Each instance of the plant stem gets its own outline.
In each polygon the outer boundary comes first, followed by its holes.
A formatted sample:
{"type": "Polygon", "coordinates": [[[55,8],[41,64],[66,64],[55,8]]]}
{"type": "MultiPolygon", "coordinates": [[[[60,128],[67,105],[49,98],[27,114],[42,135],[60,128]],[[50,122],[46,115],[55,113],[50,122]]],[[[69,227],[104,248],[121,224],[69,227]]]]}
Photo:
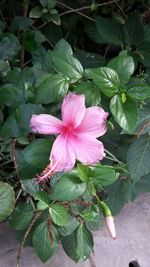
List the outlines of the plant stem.
{"type": "MultiPolygon", "coordinates": [[[[89,19],[93,21],[95,21],[95,20],[91,18],[80,12],[81,11],[88,9],[91,9],[91,5],[82,7],[80,8],[74,9],[67,5],[59,1],[57,1],[59,4],[69,9],[69,10],[62,13],[59,15],[61,16],[71,13],[75,12],[76,13],[89,19]]],[[[113,0],[111,1],[95,5],[98,7],[107,5],[115,3],[121,1],[119,0],[113,0]]]]}
{"type": "MultiPolygon", "coordinates": [[[[110,155],[112,158],[109,158],[109,159],[116,161],[116,162],[121,163],[121,161],[118,160],[111,152],[108,151],[106,148],[105,151],[108,155],[110,155]]],[[[107,158],[108,158],[108,157],[107,158]]]]}

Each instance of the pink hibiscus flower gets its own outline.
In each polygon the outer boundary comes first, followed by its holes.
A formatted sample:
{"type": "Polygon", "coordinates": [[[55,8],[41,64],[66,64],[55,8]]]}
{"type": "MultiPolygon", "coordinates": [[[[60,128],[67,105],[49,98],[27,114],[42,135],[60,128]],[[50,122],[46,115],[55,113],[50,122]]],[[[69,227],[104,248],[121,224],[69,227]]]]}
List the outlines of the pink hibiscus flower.
{"type": "Polygon", "coordinates": [[[104,147],[102,143],[97,138],[103,135],[106,131],[106,120],[108,113],[101,108],[97,106],[92,107],[88,108],[85,107],[85,95],[77,95],[73,93],[70,93],[64,98],[61,110],[62,114],[62,121],[58,119],[53,116],[45,114],[37,115],[32,115],[30,126],[33,132],[36,133],[48,135],[51,134],[59,134],[54,143],[51,151],[50,158],[50,163],[47,167],[38,178],[41,180],[44,180],[48,178],[54,173],[62,171],[66,172],[70,170],[74,167],[76,159],[85,164],[93,165],[98,162],[102,160],[105,155],[104,151],[104,147]]]}

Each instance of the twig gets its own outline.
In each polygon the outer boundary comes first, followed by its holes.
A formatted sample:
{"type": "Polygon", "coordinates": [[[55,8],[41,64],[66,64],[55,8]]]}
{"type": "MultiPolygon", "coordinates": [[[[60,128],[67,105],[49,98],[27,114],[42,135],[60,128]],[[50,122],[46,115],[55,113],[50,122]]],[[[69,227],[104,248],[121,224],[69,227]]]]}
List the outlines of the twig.
{"type": "Polygon", "coordinates": [[[31,229],[39,217],[40,217],[41,213],[42,212],[38,212],[38,214],[37,212],[34,218],[28,228],[19,247],[16,261],[16,267],[19,267],[19,263],[22,251],[23,248],[26,240],[31,230],[31,229]]]}
{"type": "Polygon", "coordinates": [[[122,162],[118,160],[111,152],[106,149],[105,150],[105,151],[108,155],[112,157],[112,159],[119,163],[120,163],[122,162]]]}
{"type": "Polygon", "coordinates": [[[87,202],[80,200],[76,200],[73,202],[72,203],[78,204],[83,206],[88,207],[91,205],[89,202],[87,202]]]}
{"type": "MultiPolygon", "coordinates": [[[[91,5],[82,7],[80,8],[74,9],[67,5],[66,5],[63,3],[59,1],[57,1],[57,3],[69,9],[69,10],[64,12],[59,15],[62,16],[66,14],[68,14],[74,12],[80,14],[78,15],[86,16],[86,18],[90,19],[91,20],[95,21],[95,20],[85,15],[82,13],[79,12],[87,9],[91,9],[91,5]]],[[[115,3],[121,0],[115,0],[111,1],[95,5],[98,7],[107,5],[115,3]]]]}
{"type": "Polygon", "coordinates": [[[124,18],[126,19],[126,15],[120,5],[119,5],[118,1],[115,1],[115,2],[117,6],[121,12],[124,18]]]}
{"type": "Polygon", "coordinates": [[[0,165],[0,168],[12,162],[12,158],[11,160],[9,160],[5,162],[0,165]]]}
{"type": "Polygon", "coordinates": [[[1,7],[0,9],[0,15],[3,21],[5,26],[7,29],[8,30],[10,30],[5,19],[1,10],[1,7]]]}
{"type": "Polygon", "coordinates": [[[61,5],[62,5],[62,6],[67,8],[68,9],[70,10],[64,12],[59,15],[62,16],[66,14],[75,12],[76,13],[92,21],[95,21],[95,19],[93,19],[90,17],[84,14],[79,11],[81,9],[74,9],[67,5],[59,1],[56,2],[61,5]]]}
{"type": "Polygon", "coordinates": [[[16,172],[17,177],[19,178],[19,173],[16,159],[16,148],[15,147],[16,143],[16,139],[13,139],[12,144],[12,158],[14,163],[14,167],[16,172]]]}

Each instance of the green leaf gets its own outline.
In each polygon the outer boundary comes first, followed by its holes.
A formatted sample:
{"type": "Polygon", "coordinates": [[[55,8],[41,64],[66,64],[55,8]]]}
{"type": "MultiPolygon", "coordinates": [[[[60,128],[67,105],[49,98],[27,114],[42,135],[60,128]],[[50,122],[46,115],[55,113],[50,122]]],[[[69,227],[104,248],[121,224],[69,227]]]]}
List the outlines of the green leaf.
{"type": "Polygon", "coordinates": [[[56,0],[47,0],[47,4],[48,10],[50,10],[55,7],[56,4],[56,0]]]}
{"type": "Polygon", "coordinates": [[[141,20],[141,16],[136,12],[130,14],[127,19],[125,25],[124,30],[125,28],[125,38],[126,44],[131,45],[136,45],[142,41],[144,37],[144,28],[141,20]]]}
{"type": "Polygon", "coordinates": [[[8,184],[3,182],[0,182],[0,221],[2,221],[8,217],[10,215],[14,208],[15,202],[15,196],[13,188],[8,184]]]}
{"type": "Polygon", "coordinates": [[[33,234],[33,239],[32,237],[33,245],[33,246],[37,254],[41,260],[42,262],[46,262],[48,259],[54,255],[58,246],[58,242],[55,234],[53,230],[54,240],[55,240],[53,245],[51,242],[50,237],[47,226],[47,222],[45,221],[41,223],[40,223],[36,228],[33,234]]]}
{"type": "Polygon", "coordinates": [[[11,69],[8,61],[2,60],[0,60],[0,77],[4,77],[7,76],[8,73],[11,69]]]}
{"type": "Polygon", "coordinates": [[[51,11],[50,9],[51,18],[52,22],[56,24],[57,25],[61,25],[61,21],[60,16],[57,10],[56,9],[52,9],[51,11]]]}
{"type": "Polygon", "coordinates": [[[123,104],[121,98],[121,96],[119,95],[117,95],[113,97],[110,103],[110,108],[113,115],[116,121],[120,126],[121,127],[129,133],[132,133],[136,126],[138,118],[138,111],[136,103],[130,98],[126,96],[126,100],[123,104]]]}
{"type": "Polygon", "coordinates": [[[56,74],[52,75],[48,74],[43,74],[37,82],[35,86],[37,86],[36,91],[36,102],[42,104],[46,104],[53,103],[59,100],[64,97],[67,93],[69,85],[68,82],[65,77],[60,74],[56,74]]]}
{"type": "Polygon", "coordinates": [[[79,94],[84,94],[86,98],[85,101],[86,99],[86,106],[88,106],[99,105],[99,104],[101,100],[101,95],[99,90],[98,87],[93,84],[94,83],[88,82],[82,82],[74,88],[74,91],[79,94]]]}
{"type": "Polygon", "coordinates": [[[101,44],[105,44],[106,42],[107,41],[103,39],[103,33],[102,35],[98,29],[98,26],[97,28],[95,23],[91,23],[93,24],[88,25],[86,29],[87,34],[90,39],[96,43],[101,44]]]}
{"type": "Polygon", "coordinates": [[[64,75],[66,77],[67,77],[70,82],[73,83],[77,81],[82,78],[83,73],[83,69],[81,63],[75,58],[68,53],[62,53],[62,51],[57,49],[52,51],[51,56],[52,62],[56,71],[57,72],[64,75]]]}
{"type": "Polygon", "coordinates": [[[31,205],[25,203],[23,204],[18,205],[11,215],[11,216],[9,220],[9,224],[12,229],[17,230],[23,230],[27,228],[31,222],[34,216],[34,211],[31,205]]]}
{"type": "Polygon", "coordinates": [[[122,45],[123,41],[124,41],[123,30],[123,26],[115,20],[114,19],[110,19],[101,17],[97,17],[96,20],[96,26],[97,32],[101,37],[104,43],[109,43],[117,45],[122,45]]]}
{"type": "Polygon", "coordinates": [[[2,39],[0,43],[0,59],[6,60],[10,60],[14,58],[17,54],[19,51],[21,47],[19,42],[17,38],[14,34],[10,33],[2,39]]]}
{"type": "Polygon", "coordinates": [[[78,175],[81,181],[86,182],[90,178],[92,174],[92,170],[86,165],[78,164],[77,167],[78,175]]]}
{"type": "Polygon", "coordinates": [[[48,207],[48,206],[45,202],[41,201],[38,201],[37,205],[37,209],[42,211],[43,210],[47,209],[48,207]]]}
{"type": "Polygon", "coordinates": [[[78,227],[79,223],[75,217],[69,216],[68,221],[64,226],[59,228],[59,234],[62,236],[67,236],[69,235],[78,227]]]}
{"type": "Polygon", "coordinates": [[[146,135],[141,135],[137,140],[136,138],[130,146],[127,155],[127,163],[131,177],[133,178],[131,179],[137,180],[142,176],[146,175],[146,174],[150,173],[150,159],[149,155],[150,151],[150,136],[146,135]]]}
{"type": "Polygon", "coordinates": [[[12,112],[5,122],[1,130],[1,135],[9,137],[19,137],[31,132],[31,128],[29,126],[32,114],[37,114],[45,113],[45,109],[43,107],[36,105],[28,103],[29,104],[25,104],[21,105],[16,109],[12,112]]]}
{"type": "Polygon", "coordinates": [[[110,209],[113,215],[116,215],[123,207],[126,201],[125,197],[122,191],[123,186],[123,182],[118,179],[116,182],[106,188],[106,193],[108,196],[106,200],[105,201],[110,209]]]}
{"type": "Polygon", "coordinates": [[[120,55],[114,58],[108,63],[107,67],[108,67],[116,71],[119,77],[121,82],[123,83],[127,83],[131,75],[133,74],[134,70],[134,62],[132,57],[125,54],[121,55],[120,55]]]}
{"type": "Polygon", "coordinates": [[[12,21],[11,26],[12,30],[16,31],[19,30],[25,30],[32,26],[33,21],[31,21],[33,20],[29,18],[24,16],[25,17],[21,16],[15,16],[12,21]]]}
{"type": "Polygon", "coordinates": [[[89,207],[84,209],[83,213],[81,214],[82,218],[86,221],[90,221],[96,218],[97,216],[98,214],[99,216],[99,207],[98,206],[93,204],[93,205],[89,207]]]}
{"type": "Polygon", "coordinates": [[[51,201],[50,197],[47,192],[43,191],[39,191],[39,193],[38,191],[35,197],[36,201],[37,199],[41,201],[39,202],[43,202],[46,206],[47,204],[47,207],[50,205],[51,201]]]}
{"type": "Polygon", "coordinates": [[[76,262],[80,261],[79,260],[79,257],[77,253],[77,230],[76,230],[69,235],[63,238],[61,242],[62,244],[62,246],[67,255],[76,262]]]}
{"type": "Polygon", "coordinates": [[[68,201],[76,199],[84,193],[86,189],[86,183],[82,183],[77,176],[73,173],[66,173],[68,174],[64,174],[61,179],[58,183],[55,189],[54,193],[52,197],[56,200],[68,201]]]}
{"type": "Polygon", "coordinates": [[[49,156],[51,148],[51,144],[52,146],[50,139],[41,138],[39,139],[38,139],[29,144],[24,150],[20,152],[18,159],[19,175],[21,179],[27,179],[35,177],[36,174],[39,173],[48,165],[49,161],[49,156]]]}
{"type": "Polygon", "coordinates": [[[99,228],[103,226],[104,220],[104,215],[103,217],[102,213],[97,214],[94,218],[93,218],[89,220],[88,220],[85,222],[87,229],[91,231],[95,231],[99,230],[99,228]]]}
{"type": "Polygon", "coordinates": [[[104,187],[111,184],[115,182],[118,177],[118,174],[114,171],[112,167],[107,166],[103,165],[97,165],[94,169],[92,175],[92,180],[95,186],[99,186],[99,185],[103,187],[104,185],[104,187]]]}
{"type": "Polygon", "coordinates": [[[65,53],[70,55],[73,56],[73,52],[71,47],[69,43],[64,39],[63,38],[59,40],[55,46],[55,50],[57,50],[63,53],[65,52],[65,53]]]}
{"type": "Polygon", "coordinates": [[[82,224],[81,224],[77,230],[77,253],[78,255],[80,260],[84,261],[88,258],[92,251],[93,247],[94,246],[92,233],[82,224]]]}
{"type": "Polygon", "coordinates": [[[52,205],[51,205],[49,209],[50,215],[52,219],[52,220],[56,225],[61,226],[65,225],[67,223],[68,219],[68,214],[67,210],[63,205],[59,204],[54,204],[52,205]]]}
{"type": "Polygon", "coordinates": [[[15,85],[10,83],[11,84],[6,84],[0,88],[0,104],[4,104],[10,106],[16,107],[18,105],[23,104],[25,96],[24,95],[24,91],[20,88],[15,85]]]}
{"type": "Polygon", "coordinates": [[[109,68],[103,67],[95,69],[89,69],[85,70],[85,74],[88,79],[92,79],[94,84],[101,90],[103,94],[109,97],[111,97],[117,93],[119,89],[120,85],[120,81],[117,73],[113,70],[109,68]]]}
{"type": "Polygon", "coordinates": [[[40,6],[38,6],[34,7],[31,11],[30,10],[29,17],[34,18],[40,18],[42,15],[42,10],[40,6]]]}
{"type": "Polygon", "coordinates": [[[128,95],[132,98],[136,100],[141,101],[146,99],[150,97],[150,85],[144,84],[136,84],[138,85],[134,85],[132,88],[128,89],[127,94],[128,95]]]}

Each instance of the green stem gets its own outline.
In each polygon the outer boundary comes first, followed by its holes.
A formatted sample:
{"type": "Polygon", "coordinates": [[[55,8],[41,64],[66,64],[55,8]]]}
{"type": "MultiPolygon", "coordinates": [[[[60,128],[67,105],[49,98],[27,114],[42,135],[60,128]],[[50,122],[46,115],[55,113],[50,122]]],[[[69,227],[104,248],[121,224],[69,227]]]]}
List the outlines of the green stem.
{"type": "Polygon", "coordinates": [[[96,194],[95,196],[96,198],[100,207],[101,207],[103,214],[105,217],[112,216],[111,212],[109,208],[105,202],[100,200],[98,196],[96,194]]]}
{"type": "Polygon", "coordinates": [[[117,159],[111,152],[106,149],[105,148],[105,152],[113,158],[116,162],[121,163],[123,163],[117,159]]]}

